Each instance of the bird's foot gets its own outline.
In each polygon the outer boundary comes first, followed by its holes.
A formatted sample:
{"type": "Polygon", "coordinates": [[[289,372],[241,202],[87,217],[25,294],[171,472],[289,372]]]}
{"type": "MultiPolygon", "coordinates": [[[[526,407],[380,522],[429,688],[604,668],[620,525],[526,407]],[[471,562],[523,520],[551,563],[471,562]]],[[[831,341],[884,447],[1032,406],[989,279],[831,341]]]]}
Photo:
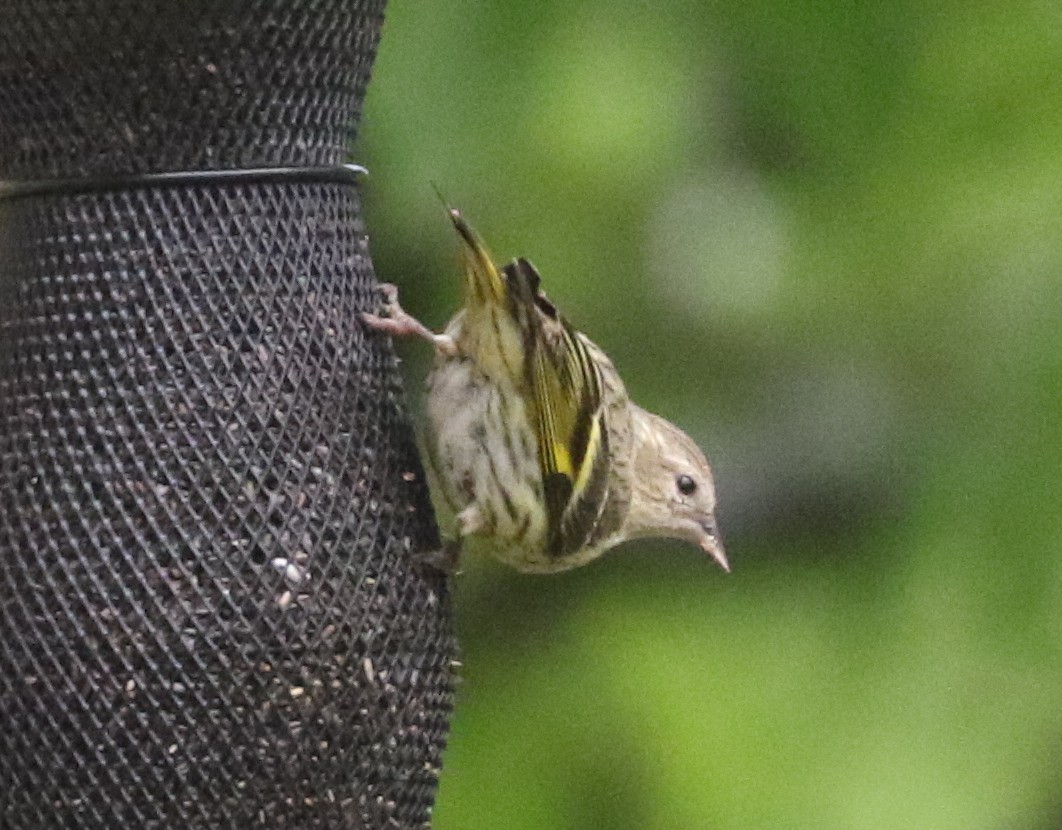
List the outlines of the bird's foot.
{"type": "Polygon", "coordinates": [[[394,337],[407,336],[416,336],[430,341],[438,353],[448,356],[456,355],[456,345],[452,337],[445,334],[437,334],[403,309],[399,303],[397,286],[389,283],[383,283],[378,286],[384,300],[382,314],[363,312],[360,316],[364,324],[371,330],[388,334],[394,337]]]}
{"type": "Polygon", "coordinates": [[[440,572],[448,576],[458,574],[462,544],[462,537],[446,538],[439,547],[429,551],[424,551],[414,554],[414,559],[417,564],[440,572]]]}
{"type": "Polygon", "coordinates": [[[440,547],[429,551],[415,553],[417,563],[449,575],[455,575],[459,573],[458,569],[464,538],[469,535],[480,532],[484,526],[482,514],[477,506],[469,505],[457,514],[458,529],[457,536],[445,539],[440,547]]]}

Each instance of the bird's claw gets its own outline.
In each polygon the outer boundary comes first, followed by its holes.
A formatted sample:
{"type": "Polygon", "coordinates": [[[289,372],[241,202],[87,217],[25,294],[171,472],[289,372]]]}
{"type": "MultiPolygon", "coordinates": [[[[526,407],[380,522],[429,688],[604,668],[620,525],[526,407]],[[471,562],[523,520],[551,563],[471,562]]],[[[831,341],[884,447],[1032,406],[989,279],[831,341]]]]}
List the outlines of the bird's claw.
{"type": "Polygon", "coordinates": [[[399,302],[397,285],[382,282],[378,287],[384,301],[381,314],[362,312],[359,317],[369,329],[388,334],[394,337],[415,336],[429,340],[438,352],[446,356],[455,356],[457,347],[452,337],[444,334],[437,334],[403,309],[399,302]]]}
{"type": "Polygon", "coordinates": [[[447,576],[459,574],[458,569],[462,545],[461,537],[446,538],[439,547],[431,550],[414,553],[414,559],[417,564],[442,573],[447,576]]]}

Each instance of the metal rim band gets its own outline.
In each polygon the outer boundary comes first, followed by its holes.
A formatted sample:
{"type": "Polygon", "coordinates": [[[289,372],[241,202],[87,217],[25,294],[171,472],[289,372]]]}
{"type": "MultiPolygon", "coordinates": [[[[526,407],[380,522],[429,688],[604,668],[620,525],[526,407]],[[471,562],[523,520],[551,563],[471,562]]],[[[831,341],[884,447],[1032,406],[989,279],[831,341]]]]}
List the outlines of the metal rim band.
{"type": "Polygon", "coordinates": [[[0,181],[0,202],[32,196],[53,195],[72,195],[96,192],[166,186],[218,184],[319,183],[353,184],[369,174],[365,167],[353,164],[316,167],[272,167],[218,170],[173,171],[166,172],[78,178],[17,181],[0,181]]]}

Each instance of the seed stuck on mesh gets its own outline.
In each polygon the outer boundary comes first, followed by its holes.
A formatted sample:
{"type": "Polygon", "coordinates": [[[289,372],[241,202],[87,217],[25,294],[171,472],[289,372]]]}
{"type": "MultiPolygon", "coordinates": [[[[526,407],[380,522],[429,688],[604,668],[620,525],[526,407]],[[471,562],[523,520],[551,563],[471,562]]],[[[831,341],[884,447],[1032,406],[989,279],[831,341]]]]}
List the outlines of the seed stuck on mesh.
{"type": "Polygon", "coordinates": [[[308,574],[306,570],[295,562],[283,557],[277,557],[271,560],[271,564],[274,569],[283,576],[288,583],[292,585],[299,585],[308,578],[308,574]]]}

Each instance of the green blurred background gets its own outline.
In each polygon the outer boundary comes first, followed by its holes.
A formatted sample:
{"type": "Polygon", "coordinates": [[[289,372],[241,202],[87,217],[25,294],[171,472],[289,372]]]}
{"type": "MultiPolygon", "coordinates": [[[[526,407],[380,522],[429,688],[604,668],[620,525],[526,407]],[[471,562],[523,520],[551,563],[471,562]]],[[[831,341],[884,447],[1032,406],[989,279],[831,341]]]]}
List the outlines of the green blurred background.
{"type": "MultiPolygon", "coordinates": [[[[367,188],[369,228],[378,272],[401,286],[407,308],[440,327],[459,301],[455,245],[431,181],[482,230],[499,258],[526,254],[541,268],[547,290],[574,322],[611,353],[636,400],[681,424],[706,448],[715,465],[732,576],[681,544],[630,544],[582,571],[554,577],[523,577],[484,557],[469,557],[454,596],[465,667],[436,813],[436,830],[771,828],[1018,830],[1062,826],[1062,3],[690,1],[391,2],[357,154],[374,172],[367,188]]],[[[402,346],[414,406],[426,368],[424,348],[402,346]]]]}

